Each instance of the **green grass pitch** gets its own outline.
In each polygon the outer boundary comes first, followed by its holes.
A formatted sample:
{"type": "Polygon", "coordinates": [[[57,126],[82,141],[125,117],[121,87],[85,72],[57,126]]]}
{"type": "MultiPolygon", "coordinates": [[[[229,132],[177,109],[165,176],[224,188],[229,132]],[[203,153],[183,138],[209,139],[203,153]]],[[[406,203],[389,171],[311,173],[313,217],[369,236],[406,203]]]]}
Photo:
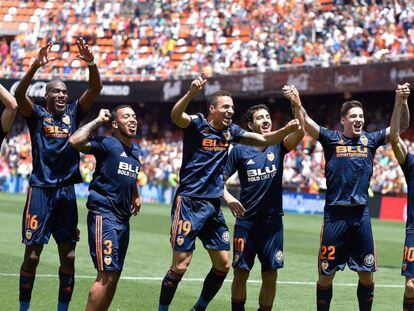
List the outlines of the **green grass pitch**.
{"type": "MultiPolygon", "coordinates": [[[[131,219],[131,239],[123,273],[124,278],[120,280],[116,294],[110,310],[157,310],[157,305],[161,280],[170,265],[171,253],[169,242],[169,231],[170,207],[164,205],[144,204],[140,216],[131,219]]],[[[317,279],[317,256],[322,216],[296,215],[289,214],[284,217],[285,231],[285,267],[279,273],[275,306],[277,310],[315,310],[315,283],[317,279]]],[[[378,256],[379,271],[375,275],[376,286],[373,310],[401,310],[404,280],[400,273],[401,258],[404,239],[404,224],[374,220],[373,224],[378,256]]],[[[18,275],[24,249],[21,243],[21,217],[25,196],[0,194],[1,257],[0,274],[0,310],[18,310],[18,275]]],[[[37,272],[31,306],[31,310],[56,310],[58,280],[57,276],[58,260],[56,245],[53,240],[44,249],[37,272]]],[[[79,227],[81,231],[81,240],[77,248],[76,271],[76,283],[70,310],[84,310],[89,288],[96,274],[88,252],[85,201],[79,200],[79,227]]],[[[189,269],[178,289],[170,310],[188,310],[197,299],[202,286],[202,280],[211,267],[208,256],[202,245],[198,243],[189,269]]],[[[356,289],[357,275],[347,269],[338,273],[334,282],[334,295],[330,310],[357,310],[356,289]]],[[[257,310],[257,303],[260,286],[260,267],[257,261],[250,278],[246,310],[257,310]]],[[[230,290],[231,272],[223,287],[210,305],[209,310],[230,310],[230,290]]],[[[235,220],[226,208],[225,215],[231,230],[235,220]]]]}

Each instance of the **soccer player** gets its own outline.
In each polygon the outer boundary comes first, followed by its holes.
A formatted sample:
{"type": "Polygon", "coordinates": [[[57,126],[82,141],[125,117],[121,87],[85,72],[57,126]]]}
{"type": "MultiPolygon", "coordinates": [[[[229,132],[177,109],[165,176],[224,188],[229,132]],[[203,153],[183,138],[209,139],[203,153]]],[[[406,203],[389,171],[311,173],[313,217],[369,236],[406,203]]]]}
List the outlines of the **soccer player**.
{"type": "Polygon", "coordinates": [[[136,114],[130,106],[120,105],[112,110],[112,128],[114,132],[113,136],[90,137],[94,130],[104,123],[110,120],[111,115],[108,110],[102,109],[98,117],[94,120],[80,128],[69,138],[69,143],[77,150],[87,154],[93,154],[96,159],[96,168],[89,189],[90,193],[88,197],[87,206],[89,210],[87,219],[90,253],[97,272],[97,277],[90,290],[86,310],[91,311],[108,310],[114,296],[119,278],[121,274],[129,242],[129,220],[133,211],[135,215],[139,212],[141,204],[137,186],[138,175],[141,165],[141,152],[139,146],[133,142],[137,129],[137,123],[136,114]]]}
{"type": "Polygon", "coordinates": [[[286,126],[275,132],[270,132],[263,135],[242,130],[239,126],[232,124],[234,109],[233,101],[229,92],[222,90],[213,93],[208,100],[208,118],[204,117],[201,113],[190,116],[185,111],[190,101],[204,86],[206,81],[202,76],[192,82],[189,91],[176,103],[171,112],[172,121],[184,130],[183,151],[183,161],[180,172],[180,185],[176,193],[171,214],[172,221],[171,232],[171,243],[173,250],[172,264],[162,282],[159,304],[159,310],[167,310],[174,296],[177,286],[190,263],[195,245],[196,236],[200,238],[208,252],[212,263],[212,268],[205,279],[201,295],[191,310],[204,310],[219,290],[228,272],[230,266],[229,253],[229,236],[228,229],[220,207],[220,198],[223,194],[224,180],[223,171],[227,156],[228,148],[231,142],[237,142],[260,146],[277,144],[281,141],[290,133],[296,131],[299,127],[299,120],[291,120],[286,126]]]}
{"type": "MultiPolygon", "coordinates": [[[[237,171],[240,180],[241,192],[239,201],[224,188],[224,199],[229,206],[233,205],[234,214],[237,218],[234,231],[233,248],[233,258],[234,276],[232,284],[232,311],[243,311],[246,298],[246,284],[257,253],[261,263],[262,283],[259,299],[259,310],[271,310],[275,296],[276,289],[277,269],[283,268],[283,224],[282,191],[283,161],[286,154],[297,146],[304,136],[304,119],[300,103],[293,101],[295,118],[301,121],[301,129],[285,137],[283,141],[276,145],[265,147],[244,146],[239,144],[234,146],[229,154],[225,170],[226,180],[237,171]]],[[[264,105],[255,105],[248,109],[245,116],[249,130],[256,133],[263,134],[269,133],[272,128],[272,122],[268,108],[264,105]]]]}
{"type": "MultiPolygon", "coordinates": [[[[364,114],[362,104],[358,101],[352,100],[343,103],[340,114],[343,132],[329,130],[315,123],[304,110],[306,130],[313,138],[322,144],[326,161],[325,172],[327,183],[327,188],[321,236],[321,242],[318,261],[319,271],[319,277],[317,283],[317,310],[329,310],[332,293],[332,284],[336,271],[344,269],[346,264],[354,271],[358,273],[359,279],[357,294],[360,310],[371,310],[374,294],[373,272],[377,271],[375,249],[370,218],[367,203],[369,185],[373,170],[373,161],[377,148],[389,141],[389,128],[370,133],[363,130],[364,122],[364,114]]],[[[299,94],[295,86],[284,89],[284,95],[292,101],[300,102],[299,94]]]]}
{"type": "Polygon", "coordinates": [[[47,83],[45,96],[46,102],[45,107],[33,104],[26,93],[32,79],[38,69],[55,59],[48,54],[54,43],[49,43],[40,49],[34,61],[20,82],[15,93],[19,111],[25,119],[30,132],[32,146],[33,170],[30,179],[30,184],[23,216],[22,229],[23,242],[26,246],[24,257],[20,272],[20,310],[28,310],[37,267],[44,244],[48,244],[51,233],[57,243],[60,261],[59,278],[58,310],[67,310],[72,295],[74,284],[74,270],[75,248],[78,237],[77,225],[78,219],[77,208],[74,184],[82,181],[79,169],[79,153],[69,145],[68,140],[70,135],[75,132],[84,116],[90,109],[95,98],[99,94],[102,87],[97,67],[94,62],[94,57],[89,47],[80,39],[77,43],[79,51],[78,58],[88,63],[89,73],[89,87],[76,102],[68,103],[68,95],[65,83],[59,80],[54,80],[47,83]]]}
{"type": "Polygon", "coordinates": [[[11,128],[14,121],[17,110],[17,104],[15,99],[1,84],[0,86],[0,102],[4,104],[5,109],[3,111],[1,115],[0,128],[0,147],[5,136],[9,131],[11,128]]]}
{"type": "Polygon", "coordinates": [[[406,224],[406,234],[404,248],[401,274],[406,277],[404,298],[403,299],[403,311],[414,311],[414,204],[414,185],[413,181],[414,175],[414,155],[408,152],[407,147],[400,137],[400,128],[403,128],[409,124],[409,112],[407,103],[407,99],[410,93],[409,84],[406,83],[397,87],[394,109],[391,120],[390,133],[390,139],[395,156],[402,169],[405,176],[408,187],[407,200],[408,198],[406,224]]]}

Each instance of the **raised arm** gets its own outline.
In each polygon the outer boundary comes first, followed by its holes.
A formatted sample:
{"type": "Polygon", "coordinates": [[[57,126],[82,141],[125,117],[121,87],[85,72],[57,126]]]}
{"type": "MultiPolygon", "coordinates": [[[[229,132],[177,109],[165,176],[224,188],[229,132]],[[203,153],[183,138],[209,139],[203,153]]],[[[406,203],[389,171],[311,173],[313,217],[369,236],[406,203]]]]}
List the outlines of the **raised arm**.
{"type": "Polygon", "coordinates": [[[74,133],[70,136],[69,140],[69,144],[75,149],[83,153],[90,153],[91,149],[91,145],[88,139],[91,135],[93,131],[97,129],[102,124],[110,120],[111,116],[110,111],[106,109],[101,109],[99,114],[97,118],[88,123],[81,127],[74,133]]]}
{"type": "Polygon", "coordinates": [[[1,124],[3,132],[6,133],[9,131],[14,121],[17,109],[17,104],[15,99],[1,84],[0,86],[0,102],[2,102],[5,107],[1,117],[1,124]]]}
{"type": "Polygon", "coordinates": [[[410,93],[409,85],[407,83],[403,85],[399,85],[396,91],[395,102],[391,122],[389,133],[389,137],[395,156],[400,165],[404,163],[407,155],[407,148],[400,135],[402,128],[406,129],[409,121],[409,114],[407,101],[410,93]]]}
{"type": "Polygon", "coordinates": [[[79,100],[79,104],[83,112],[87,112],[91,109],[93,102],[100,92],[103,86],[102,84],[97,66],[94,61],[94,57],[90,48],[84,41],[82,37],[76,42],[79,53],[75,56],[79,59],[88,63],[89,77],[89,83],[88,88],[81,96],[79,100]]]}
{"type": "Polygon", "coordinates": [[[15,91],[15,95],[19,111],[25,117],[29,117],[33,112],[33,103],[30,99],[26,94],[28,88],[37,70],[41,67],[56,59],[53,57],[49,57],[49,52],[54,43],[50,42],[42,47],[39,51],[35,59],[31,65],[28,70],[19,83],[15,91]]]}
{"type": "Polygon", "coordinates": [[[305,127],[306,131],[311,135],[314,140],[318,139],[319,135],[320,127],[314,120],[310,118],[306,111],[302,106],[300,98],[299,93],[295,86],[291,85],[290,86],[286,86],[283,88],[284,96],[292,102],[301,107],[302,113],[304,117],[305,127]]]}
{"type": "Polygon", "coordinates": [[[196,79],[191,83],[189,91],[176,103],[172,109],[171,114],[171,120],[178,126],[182,128],[186,128],[191,124],[191,119],[189,115],[185,111],[189,103],[196,95],[198,91],[202,90],[207,81],[201,76],[196,79]]]}
{"type": "Polygon", "coordinates": [[[286,125],[278,130],[263,134],[264,135],[252,132],[245,132],[240,140],[240,143],[245,145],[260,146],[267,146],[274,145],[279,143],[286,138],[286,136],[300,129],[300,124],[298,119],[294,119],[289,121],[286,125]]]}
{"type": "MultiPolygon", "coordinates": [[[[305,120],[302,108],[302,105],[299,96],[297,96],[297,100],[291,100],[292,108],[292,110],[294,114],[295,119],[299,119],[300,126],[299,130],[290,134],[284,139],[284,143],[285,147],[289,150],[292,150],[296,148],[296,147],[300,142],[303,138],[305,133],[305,120]]],[[[283,91],[288,91],[288,88],[292,88],[292,86],[287,86],[287,85],[283,87],[283,91]]]]}

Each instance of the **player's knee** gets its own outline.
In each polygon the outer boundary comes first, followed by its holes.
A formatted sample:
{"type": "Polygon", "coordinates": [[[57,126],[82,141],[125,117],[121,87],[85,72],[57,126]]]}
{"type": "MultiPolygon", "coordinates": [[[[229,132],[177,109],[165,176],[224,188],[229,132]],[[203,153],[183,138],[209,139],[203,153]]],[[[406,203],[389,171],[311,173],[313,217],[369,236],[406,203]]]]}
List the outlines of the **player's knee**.
{"type": "Polygon", "coordinates": [[[266,271],[262,272],[262,281],[264,286],[271,288],[276,287],[277,271],[278,270],[268,270],[270,271],[266,271]]]}
{"type": "Polygon", "coordinates": [[[235,282],[240,283],[246,283],[248,279],[249,275],[249,271],[237,268],[235,268],[234,271],[234,278],[235,282]]]}
{"type": "Polygon", "coordinates": [[[102,284],[103,285],[108,287],[115,286],[116,286],[117,283],[119,279],[120,274],[116,272],[112,272],[102,271],[104,272],[100,272],[100,274],[98,277],[98,278],[102,284]]]}
{"type": "Polygon", "coordinates": [[[332,275],[319,275],[318,281],[317,283],[322,286],[325,287],[330,286],[332,283],[334,278],[334,274],[330,274],[332,275]]]}
{"type": "Polygon", "coordinates": [[[178,274],[183,275],[187,271],[189,264],[186,262],[179,262],[181,263],[176,263],[176,264],[171,266],[171,270],[178,274]]]}
{"type": "Polygon", "coordinates": [[[31,252],[31,253],[26,256],[25,256],[23,265],[26,271],[27,270],[35,270],[38,265],[40,259],[40,255],[36,254],[35,252],[31,252]]]}
{"type": "Polygon", "coordinates": [[[373,273],[369,272],[360,272],[358,273],[359,277],[359,281],[364,284],[372,284],[373,282],[373,273]]]}
{"type": "Polygon", "coordinates": [[[66,256],[61,257],[61,267],[69,270],[74,269],[75,257],[75,251],[72,251],[65,255],[66,256]]]}
{"type": "Polygon", "coordinates": [[[407,279],[405,286],[405,289],[406,293],[410,294],[410,296],[413,296],[414,294],[414,278],[409,278],[411,279],[407,279]]]}

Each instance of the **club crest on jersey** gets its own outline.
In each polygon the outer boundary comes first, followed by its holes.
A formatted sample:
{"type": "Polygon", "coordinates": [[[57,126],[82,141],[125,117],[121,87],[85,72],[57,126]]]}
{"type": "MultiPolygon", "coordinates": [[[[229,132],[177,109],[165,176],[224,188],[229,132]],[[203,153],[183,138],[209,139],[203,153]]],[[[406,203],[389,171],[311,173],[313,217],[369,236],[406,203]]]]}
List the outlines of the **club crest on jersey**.
{"type": "Polygon", "coordinates": [[[32,233],[30,229],[26,230],[26,231],[25,235],[27,240],[30,240],[32,236],[32,233]]]}
{"type": "Polygon", "coordinates": [[[179,237],[178,235],[176,242],[178,246],[182,246],[184,242],[184,237],[180,235],[179,237]]]}
{"type": "Polygon", "coordinates": [[[360,137],[360,140],[363,145],[366,146],[368,145],[368,138],[364,135],[360,137]]]}
{"type": "Polygon", "coordinates": [[[223,131],[223,135],[226,140],[230,140],[231,139],[231,135],[229,131],[225,131],[224,133],[223,131]]]}
{"type": "Polygon", "coordinates": [[[344,145],[345,143],[343,139],[340,140],[336,143],[339,145],[344,145]]]}
{"type": "Polygon", "coordinates": [[[329,268],[329,264],[328,261],[322,261],[321,264],[321,269],[325,271],[329,268]]]}
{"type": "Polygon", "coordinates": [[[222,235],[222,239],[225,243],[229,243],[229,233],[228,231],[224,231],[222,235]]]}
{"type": "Polygon", "coordinates": [[[283,260],[283,252],[280,250],[278,250],[275,255],[275,258],[276,262],[281,263],[283,260]]]}
{"type": "Polygon", "coordinates": [[[267,158],[269,161],[273,161],[275,157],[274,154],[275,153],[270,152],[267,154],[267,158]]]}
{"type": "Polygon", "coordinates": [[[106,256],[105,255],[104,260],[105,265],[109,266],[112,262],[112,258],[110,256],[106,256]]]}
{"type": "Polygon", "coordinates": [[[364,261],[365,265],[370,266],[372,266],[374,263],[375,258],[373,254],[368,254],[364,257],[364,261]]]}
{"type": "Polygon", "coordinates": [[[63,123],[67,125],[70,125],[70,118],[69,116],[65,114],[64,116],[63,114],[62,121],[63,123]]]}

